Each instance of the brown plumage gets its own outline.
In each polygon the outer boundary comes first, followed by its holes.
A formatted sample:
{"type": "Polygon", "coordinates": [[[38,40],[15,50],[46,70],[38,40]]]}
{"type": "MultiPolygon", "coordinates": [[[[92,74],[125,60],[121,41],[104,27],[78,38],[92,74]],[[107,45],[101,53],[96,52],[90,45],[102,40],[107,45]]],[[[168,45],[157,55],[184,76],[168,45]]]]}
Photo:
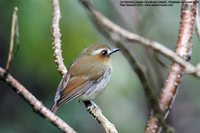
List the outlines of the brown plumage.
{"type": "Polygon", "coordinates": [[[110,49],[107,45],[93,45],[83,50],[83,51],[79,56],[73,63],[69,69],[67,73],[61,81],[57,89],[56,96],[55,94],[54,104],[51,110],[51,111],[55,113],[57,111],[58,107],[68,102],[77,97],[80,97],[80,100],[84,101],[93,99],[95,96],[101,93],[107,84],[109,82],[112,70],[111,60],[110,55],[115,52],[119,50],[118,49],[114,49],[114,50],[110,49]]]}

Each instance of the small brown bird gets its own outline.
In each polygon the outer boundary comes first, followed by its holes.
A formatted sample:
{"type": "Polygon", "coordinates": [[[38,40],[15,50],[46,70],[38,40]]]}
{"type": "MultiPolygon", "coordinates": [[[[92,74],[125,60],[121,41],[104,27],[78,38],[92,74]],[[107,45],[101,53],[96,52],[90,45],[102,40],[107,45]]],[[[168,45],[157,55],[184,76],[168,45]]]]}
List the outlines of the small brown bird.
{"type": "Polygon", "coordinates": [[[68,102],[77,97],[80,97],[81,102],[82,101],[86,101],[94,99],[97,95],[101,94],[104,89],[108,83],[110,79],[112,71],[111,57],[109,56],[113,53],[119,51],[119,48],[111,49],[106,45],[100,44],[98,45],[93,45],[83,50],[81,54],[79,56],[73,63],[69,69],[67,73],[61,81],[57,89],[57,91],[54,100],[54,104],[52,108],[51,107],[51,111],[55,113],[60,106],[68,102]]]}

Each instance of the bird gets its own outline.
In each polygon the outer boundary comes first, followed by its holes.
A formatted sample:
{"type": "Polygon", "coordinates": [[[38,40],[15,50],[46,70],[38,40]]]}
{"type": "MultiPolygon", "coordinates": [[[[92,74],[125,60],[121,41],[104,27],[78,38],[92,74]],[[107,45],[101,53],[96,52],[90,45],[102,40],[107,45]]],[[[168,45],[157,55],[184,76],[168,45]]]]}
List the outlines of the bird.
{"type": "Polygon", "coordinates": [[[70,67],[68,71],[63,77],[58,86],[57,89],[54,100],[54,104],[51,109],[52,113],[56,113],[57,109],[64,104],[65,104],[78,97],[79,97],[80,101],[86,101],[93,100],[96,96],[101,94],[107,85],[110,80],[112,71],[111,55],[116,52],[119,51],[119,48],[115,48],[111,49],[108,45],[104,44],[96,44],[88,47],[83,50],[80,54],[74,61],[70,67]]]}

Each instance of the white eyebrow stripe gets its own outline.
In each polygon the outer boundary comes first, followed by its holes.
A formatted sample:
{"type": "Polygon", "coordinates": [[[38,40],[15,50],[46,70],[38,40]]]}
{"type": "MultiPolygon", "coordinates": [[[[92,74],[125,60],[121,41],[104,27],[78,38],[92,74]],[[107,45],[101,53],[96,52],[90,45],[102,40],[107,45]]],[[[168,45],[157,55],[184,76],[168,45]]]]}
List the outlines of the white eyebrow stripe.
{"type": "Polygon", "coordinates": [[[94,55],[98,54],[104,50],[106,49],[104,48],[100,48],[102,49],[98,49],[92,52],[92,55],[94,55]]]}

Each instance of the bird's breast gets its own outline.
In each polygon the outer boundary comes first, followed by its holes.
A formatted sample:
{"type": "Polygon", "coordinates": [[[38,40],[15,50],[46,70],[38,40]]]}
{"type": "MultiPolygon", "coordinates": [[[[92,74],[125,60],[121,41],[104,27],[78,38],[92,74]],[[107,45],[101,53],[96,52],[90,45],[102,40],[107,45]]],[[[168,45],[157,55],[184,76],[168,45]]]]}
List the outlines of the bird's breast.
{"type": "Polygon", "coordinates": [[[110,67],[106,69],[102,76],[97,79],[92,86],[88,89],[87,90],[80,98],[82,100],[90,100],[95,98],[96,96],[101,94],[107,85],[110,80],[112,71],[112,67],[110,67]]]}

